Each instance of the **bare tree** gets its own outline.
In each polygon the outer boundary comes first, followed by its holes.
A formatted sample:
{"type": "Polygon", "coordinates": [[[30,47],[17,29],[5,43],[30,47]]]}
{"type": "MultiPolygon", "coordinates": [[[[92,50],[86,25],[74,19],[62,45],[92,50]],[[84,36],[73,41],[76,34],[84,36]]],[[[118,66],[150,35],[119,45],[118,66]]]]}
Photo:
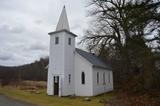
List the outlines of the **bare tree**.
{"type": "MultiPolygon", "coordinates": [[[[118,61],[118,65],[120,64],[121,68],[115,70],[117,71],[119,70],[127,72],[138,70],[138,71],[142,71],[142,73],[147,69],[145,66],[150,64],[150,69],[154,69],[152,63],[154,62],[150,62],[148,61],[152,61],[152,55],[153,55],[150,47],[151,47],[155,46],[155,41],[158,41],[159,39],[156,35],[160,29],[160,0],[90,0],[89,3],[92,10],[90,11],[90,15],[95,17],[94,18],[94,19],[90,26],[91,26],[87,31],[86,29],[85,35],[81,42],[82,43],[86,43],[89,50],[93,51],[99,55],[106,56],[105,59],[109,57],[118,61]]],[[[151,75],[152,70],[149,70],[149,74],[146,74],[146,76],[151,75]]],[[[156,46],[160,46],[157,42],[156,46]]]]}
{"type": "Polygon", "coordinates": [[[126,44],[128,40],[135,36],[141,37],[142,38],[149,42],[156,40],[155,38],[150,39],[146,39],[150,37],[147,36],[153,35],[156,31],[157,32],[160,26],[160,22],[159,20],[160,14],[158,8],[159,10],[159,4],[160,4],[159,0],[153,2],[153,0],[90,0],[90,6],[92,6],[92,11],[91,9],[90,14],[91,16],[95,16],[96,18],[90,29],[86,31],[86,35],[82,41],[83,42],[87,43],[89,48],[91,49],[97,47],[99,48],[104,46],[104,45],[108,47],[113,47],[116,51],[120,52],[121,48],[126,44]]]}

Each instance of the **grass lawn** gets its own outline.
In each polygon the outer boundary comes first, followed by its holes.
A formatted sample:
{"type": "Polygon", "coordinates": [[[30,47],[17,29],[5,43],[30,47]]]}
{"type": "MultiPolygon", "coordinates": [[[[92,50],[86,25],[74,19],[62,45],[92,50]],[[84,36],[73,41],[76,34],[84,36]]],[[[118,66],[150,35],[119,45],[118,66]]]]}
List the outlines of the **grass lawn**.
{"type": "Polygon", "coordinates": [[[111,93],[104,94],[99,96],[93,97],[91,97],[91,101],[83,101],[84,99],[84,97],[77,97],[73,99],[72,99],[68,97],[63,97],[51,96],[47,96],[46,92],[47,91],[43,89],[38,91],[40,92],[36,94],[35,92],[25,91],[27,90],[21,90],[17,88],[9,86],[5,86],[7,87],[0,87],[0,94],[3,95],[10,97],[14,99],[15,99],[31,103],[36,105],[43,106],[103,106],[103,104],[99,103],[100,100],[104,98],[107,99],[111,99],[113,94],[111,93]]]}

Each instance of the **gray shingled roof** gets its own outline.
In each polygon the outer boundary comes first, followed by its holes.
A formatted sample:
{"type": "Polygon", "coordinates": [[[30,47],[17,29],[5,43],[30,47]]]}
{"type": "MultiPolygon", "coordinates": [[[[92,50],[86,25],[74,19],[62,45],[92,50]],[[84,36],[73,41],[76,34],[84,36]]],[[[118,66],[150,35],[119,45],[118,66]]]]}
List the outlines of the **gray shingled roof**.
{"type": "Polygon", "coordinates": [[[106,64],[95,55],[91,53],[84,51],[80,49],[76,48],[76,52],[86,59],[92,64],[94,65],[92,66],[99,67],[109,69],[111,69],[110,65],[106,64]]]}

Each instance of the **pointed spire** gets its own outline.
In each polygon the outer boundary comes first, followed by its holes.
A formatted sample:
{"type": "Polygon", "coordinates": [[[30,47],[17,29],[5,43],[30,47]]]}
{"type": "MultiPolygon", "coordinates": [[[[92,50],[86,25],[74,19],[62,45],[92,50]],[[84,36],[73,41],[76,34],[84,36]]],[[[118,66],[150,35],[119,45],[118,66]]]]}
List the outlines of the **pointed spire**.
{"type": "Polygon", "coordinates": [[[59,21],[56,28],[56,31],[63,30],[64,29],[70,31],[70,28],[69,27],[67,15],[65,6],[64,5],[62,12],[60,16],[59,21]]]}

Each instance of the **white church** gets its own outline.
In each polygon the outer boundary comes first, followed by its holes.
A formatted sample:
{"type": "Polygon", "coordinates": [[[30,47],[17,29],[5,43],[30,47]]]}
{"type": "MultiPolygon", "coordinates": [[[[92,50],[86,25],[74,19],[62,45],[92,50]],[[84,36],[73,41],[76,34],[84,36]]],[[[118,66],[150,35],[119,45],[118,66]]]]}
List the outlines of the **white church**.
{"type": "Polygon", "coordinates": [[[71,95],[80,96],[93,96],[107,92],[114,90],[113,89],[113,75],[111,67],[103,62],[95,55],[77,48],[75,48],[75,39],[77,35],[71,32],[69,26],[65,7],[64,7],[61,14],[56,30],[57,31],[51,32],[49,33],[50,37],[50,53],[49,58],[48,73],[47,90],[47,94],[50,95],[67,96],[71,95]]]}

